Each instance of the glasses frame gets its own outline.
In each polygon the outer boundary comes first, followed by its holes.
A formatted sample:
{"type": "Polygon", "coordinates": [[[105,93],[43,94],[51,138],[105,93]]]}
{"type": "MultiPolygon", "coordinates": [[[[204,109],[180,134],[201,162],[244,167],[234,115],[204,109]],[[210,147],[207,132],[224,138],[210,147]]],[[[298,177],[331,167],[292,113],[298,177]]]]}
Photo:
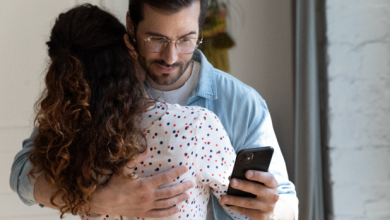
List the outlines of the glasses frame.
{"type": "MultiPolygon", "coordinates": [[[[170,39],[166,37],[161,36],[166,40],[165,46],[163,46],[161,50],[156,52],[155,51],[151,51],[146,47],[146,43],[148,40],[149,39],[154,37],[156,36],[152,36],[144,38],[139,32],[140,37],[144,40],[144,46],[146,50],[152,53],[158,53],[163,51],[166,49],[170,42],[174,42],[175,44],[176,49],[179,53],[186,54],[190,54],[194,53],[201,43],[203,43],[203,29],[201,32],[202,37],[201,37],[200,41],[199,38],[189,38],[192,39],[197,39],[197,42],[193,52],[187,53],[185,53],[181,52],[178,48],[178,42],[176,41],[179,41],[185,37],[179,39],[173,40],[170,39]]],[[[133,39],[134,42],[136,42],[136,39],[133,39]]],[[[137,32],[138,34],[138,31],[137,32]]]]}

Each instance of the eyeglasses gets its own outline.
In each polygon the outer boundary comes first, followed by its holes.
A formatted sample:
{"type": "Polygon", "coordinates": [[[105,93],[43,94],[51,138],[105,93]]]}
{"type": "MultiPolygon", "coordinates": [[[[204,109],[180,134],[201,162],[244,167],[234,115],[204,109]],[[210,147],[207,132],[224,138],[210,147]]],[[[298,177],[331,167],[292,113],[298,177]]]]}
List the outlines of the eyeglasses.
{"type": "MultiPolygon", "coordinates": [[[[174,41],[162,36],[152,36],[145,38],[140,34],[139,34],[144,41],[144,45],[147,51],[154,53],[157,53],[163,51],[168,45],[171,41],[174,42],[177,49],[180,53],[185,54],[190,54],[194,52],[197,48],[203,41],[203,30],[202,33],[202,37],[200,40],[197,38],[191,38],[185,37],[174,41]]],[[[134,38],[133,41],[137,41],[134,38]]]]}

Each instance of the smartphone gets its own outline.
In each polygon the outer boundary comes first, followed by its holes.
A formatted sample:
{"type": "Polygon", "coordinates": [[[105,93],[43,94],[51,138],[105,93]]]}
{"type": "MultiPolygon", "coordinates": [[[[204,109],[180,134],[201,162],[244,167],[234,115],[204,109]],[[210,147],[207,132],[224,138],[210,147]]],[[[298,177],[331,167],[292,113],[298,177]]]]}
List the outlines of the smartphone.
{"type": "MultiPolygon", "coordinates": [[[[267,172],[271,161],[274,150],[272,147],[261,147],[257,148],[244,149],[238,152],[231,177],[232,178],[248,180],[245,176],[246,171],[250,170],[254,170],[267,172]]],[[[243,197],[256,198],[256,195],[246,192],[232,188],[229,184],[227,195],[243,197]]],[[[226,206],[232,206],[227,204],[226,204],[226,206]]]]}

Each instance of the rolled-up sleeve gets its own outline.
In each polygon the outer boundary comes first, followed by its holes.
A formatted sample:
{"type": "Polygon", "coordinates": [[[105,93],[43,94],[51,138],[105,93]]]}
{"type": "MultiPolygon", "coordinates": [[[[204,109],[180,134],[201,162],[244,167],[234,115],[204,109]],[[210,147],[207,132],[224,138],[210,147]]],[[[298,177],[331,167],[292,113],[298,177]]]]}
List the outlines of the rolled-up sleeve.
{"type": "MultiPolygon", "coordinates": [[[[32,165],[28,157],[30,153],[34,146],[34,139],[39,132],[34,128],[33,132],[29,138],[23,141],[23,147],[16,155],[13,162],[11,170],[10,181],[10,186],[12,190],[18,194],[23,203],[27,205],[31,205],[38,204],[34,198],[34,190],[35,178],[28,178],[28,172],[32,169],[32,165]]],[[[42,173],[40,173],[35,176],[37,177],[42,173]]]]}
{"type": "Polygon", "coordinates": [[[289,204],[293,205],[294,211],[295,209],[296,219],[298,219],[298,198],[296,197],[296,193],[294,184],[289,180],[285,163],[283,156],[274,131],[272,123],[270,114],[267,106],[265,102],[262,98],[259,98],[256,106],[257,110],[257,116],[251,125],[247,134],[245,148],[249,148],[270,146],[274,148],[274,152],[269,168],[269,172],[274,176],[278,183],[278,194],[287,194],[289,199],[289,204]]]}

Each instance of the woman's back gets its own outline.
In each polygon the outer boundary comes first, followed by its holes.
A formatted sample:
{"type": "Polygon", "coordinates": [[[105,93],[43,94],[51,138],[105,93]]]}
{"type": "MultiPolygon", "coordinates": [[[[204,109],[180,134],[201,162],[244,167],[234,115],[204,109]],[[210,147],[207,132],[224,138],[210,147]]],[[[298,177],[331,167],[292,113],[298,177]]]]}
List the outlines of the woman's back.
{"type": "MultiPolygon", "coordinates": [[[[207,213],[207,206],[211,192],[220,200],[221,195],[226,194],[229,183],[228,177],[231,175],[236,155],[228,137],[224,129],[217,116],[212,112],[204,108],[191,106],[189,107],[161,103],[157,103],[157,107],[149,110],[143,114],[143,120],[141,125],[147,142],[147,146],[151,152],[148,158],[136,166],[135,169],[140,177],[147,177],[152,176],[181,165],[186,166],[190,169],[186,174],[173,179],[168,183],[159,187],[168,187],[176,183],[190,180],[195,183],[195,187],[187,192],[190,196],[190,199],[177,205],[180,209],[180,213],[162,219],[191,219],[195,220],[206,219],[207,213]]],[[[103,215],[94,217],[86,215],[83,219],[95,220],[96,219],[121,219],[117,216],[110,216],[103,215]]],[[[224,209],[233,217],[245,217],[238,213],[224,209]]],[[[145,218],[138,218],[124,217],[123,219],[129,220],[145,218]]],[[[149,218],[154,220],[157,218],[149,218]]]]}

